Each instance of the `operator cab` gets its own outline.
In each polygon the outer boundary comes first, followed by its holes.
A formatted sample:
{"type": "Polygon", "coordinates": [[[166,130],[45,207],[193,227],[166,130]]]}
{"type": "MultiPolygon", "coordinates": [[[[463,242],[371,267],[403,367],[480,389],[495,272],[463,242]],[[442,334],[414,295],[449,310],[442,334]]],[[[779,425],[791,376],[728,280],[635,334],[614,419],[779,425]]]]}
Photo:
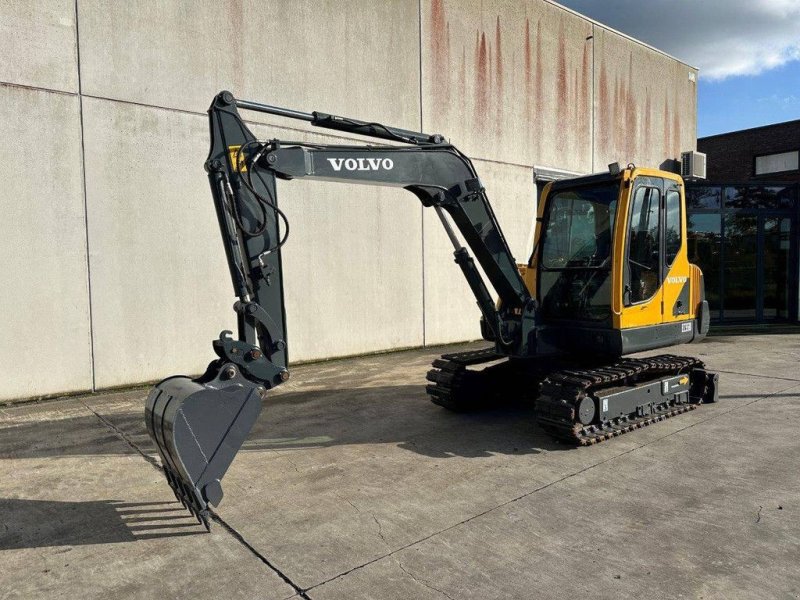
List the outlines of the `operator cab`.
{"type": "Polygon", "coordinates": [[[537,318],[540,342],[559,351],[618,355],[702,339],[708,329],[708,311],[704,296],[702,274],[687,258],[685,205],[682,180],[677,174],[651,169],[630,168],[623,170],[550,183],[544,189],[539,209],[535,247],[524,274],[529,290],[539,303],[537,318]]]}

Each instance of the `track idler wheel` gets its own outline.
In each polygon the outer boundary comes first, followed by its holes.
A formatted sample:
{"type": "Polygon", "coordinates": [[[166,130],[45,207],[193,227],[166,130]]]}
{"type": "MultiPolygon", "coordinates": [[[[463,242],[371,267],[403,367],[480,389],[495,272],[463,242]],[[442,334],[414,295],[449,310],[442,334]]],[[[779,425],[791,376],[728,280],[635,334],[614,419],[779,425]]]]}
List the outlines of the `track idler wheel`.
{"type": "Polygon", "coordinates": [[[577,405],[577,421],[584,425],[591,424],[595,419],[596,413],[595,402],[590,396],[584,396],[577,405]]]}
{"type": "Polygon", "coordinates": [[[221,480],[250,431],[261,411],[265,388],[248,380],[241,375],[237,366],[230,363],[220,364],[213,362],[205,375],[195,380],[181,376],[170,377],[157,384],[151,391],[146,401],[145,416],[149,433],[159,452],[167,480],[178,500],[200,521],[210,529],[208,505],[217,506],[223,497],[221,480]]]}

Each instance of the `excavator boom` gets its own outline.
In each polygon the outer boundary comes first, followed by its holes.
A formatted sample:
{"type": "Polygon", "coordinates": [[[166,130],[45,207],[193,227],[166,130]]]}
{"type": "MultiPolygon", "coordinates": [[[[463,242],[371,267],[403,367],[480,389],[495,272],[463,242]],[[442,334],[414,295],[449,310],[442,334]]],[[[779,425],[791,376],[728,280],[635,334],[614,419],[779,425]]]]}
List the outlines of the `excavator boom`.
{"type": "Polygon", "coordinates": [[[237,338],[226,330],[212,344],[217,357],[200,378],[170,377],[155,385],[145,404],[148,429],[159,450],[168,481],[177,497],[208,526],[208,504],[217,505],[222,497],[221,480],[259,414],[267,390],[289,379],[281,253],[288,231],[288,221],[277,203],[276,180],[302,178],[405,188],[437,212],[454,247],[455,258],[475,296],[486,326],[497,341],[497,352],[511,357],[532,355],[535,345],[535,305],[524,283],[471,161],[441,137],[322,113],[306,113],[236,99],[227,91],[217,95],[209,109],[211,148],[205,164],[236,296],[237,338]],[[322,145],[299,142],[257,141],[239,114],[239,108],[304,121],[322,127],[394,142],[399,145],[322,145]],[[503,303],[499,310],[474,261],[478,262],[503,303]],[[453,231],[453,222],[475,255],[474,260],[453,231]]]}

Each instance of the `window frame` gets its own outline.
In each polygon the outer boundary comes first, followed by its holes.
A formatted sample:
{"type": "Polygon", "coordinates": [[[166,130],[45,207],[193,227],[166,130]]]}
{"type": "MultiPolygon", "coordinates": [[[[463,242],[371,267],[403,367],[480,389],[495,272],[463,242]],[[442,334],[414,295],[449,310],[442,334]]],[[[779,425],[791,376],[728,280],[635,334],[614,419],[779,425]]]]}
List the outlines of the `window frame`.
{"type": "Polygon", "coordinates": [[[665,270],[665,275],[667,274],[682,250],[685,240],[683,228],[684,204],[681,200],[680,186],[676,185],[671,185],[665,189],[663,196],[664,202],[663,208],[664,220],[662,231],[663,239],[663,262],[665,270]],[[678,216],[678,228],[679,242],[674,255],[670,261],[667,245],[667,237],[668,227],[667,218],[669,213],[668,200],[668,196],[672,193],[677,194],[678,216]]]}

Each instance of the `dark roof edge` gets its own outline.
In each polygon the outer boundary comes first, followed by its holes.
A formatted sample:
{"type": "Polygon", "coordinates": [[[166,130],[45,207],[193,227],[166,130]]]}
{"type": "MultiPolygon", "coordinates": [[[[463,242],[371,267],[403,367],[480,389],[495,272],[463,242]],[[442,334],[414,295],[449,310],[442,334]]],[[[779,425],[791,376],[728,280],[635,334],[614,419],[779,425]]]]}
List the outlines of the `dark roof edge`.
{"type": "Polygon", "coordinates": [[[791,124],[800,124],[800,119],[791,120],[759,126],[711,135],[697,138],[698,142],[707,139],[732,135],[764,129],[779,127],[791,124]]]}

